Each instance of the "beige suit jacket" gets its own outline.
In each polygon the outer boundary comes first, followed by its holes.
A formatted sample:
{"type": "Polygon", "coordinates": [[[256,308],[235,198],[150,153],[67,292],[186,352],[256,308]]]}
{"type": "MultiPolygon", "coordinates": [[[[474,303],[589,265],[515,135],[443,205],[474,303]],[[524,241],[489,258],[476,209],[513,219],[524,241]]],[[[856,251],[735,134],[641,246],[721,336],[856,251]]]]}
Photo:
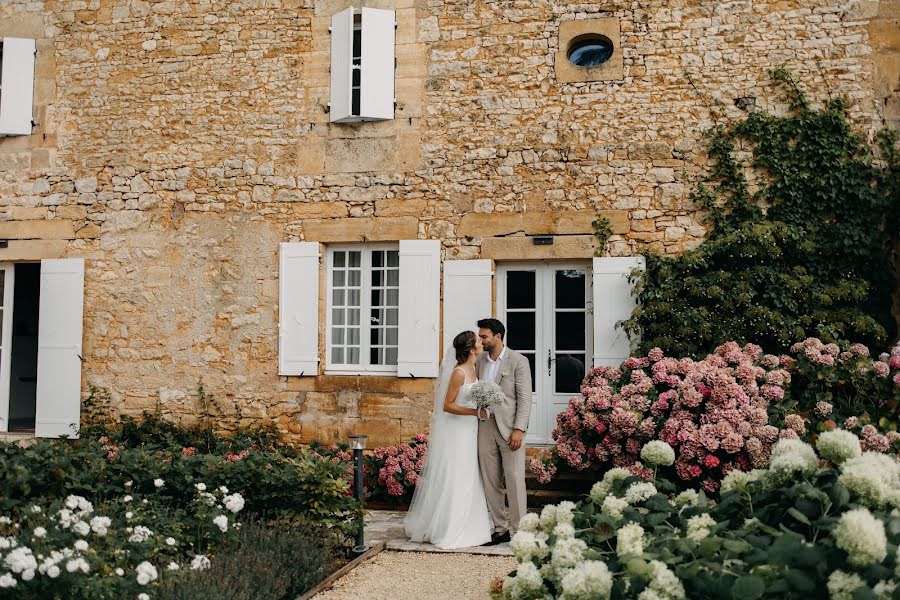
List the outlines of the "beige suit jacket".
{"type": "MultiPolygon", "coordinates": [[[[504,402],[492,408],[498,428],[504,439],[508,439],[513,429],[527,431],[532,403],[532,383],[530,369],[528,361],[523,355],[507,347],[499,368],[495,381],[501,388],[504,393],[504,402]]],[[[488,353],[484,352],[478,357],[476,365],[477,373],[480,380],[486,371],[488,353]]]]}

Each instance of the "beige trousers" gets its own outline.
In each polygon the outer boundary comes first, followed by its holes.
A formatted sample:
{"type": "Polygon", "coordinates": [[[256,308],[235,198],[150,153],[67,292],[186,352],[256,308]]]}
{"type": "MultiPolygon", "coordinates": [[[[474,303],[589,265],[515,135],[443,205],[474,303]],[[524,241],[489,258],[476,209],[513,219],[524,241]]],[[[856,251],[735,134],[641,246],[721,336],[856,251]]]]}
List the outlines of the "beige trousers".
{"type": "Polygon", "coordinates": [[[512,451],[500,433],[493,415],[487,421],[479,423],[478,434],[478,452],[480,469],[489,511],[494,524],[494,531],[498,533],[509,531],[511,536],[516,532],[520,519],[526,512],[525,461],[525,444],[516,451],[512,451]],[[508,500],[509,514],[507,518],[506,506],[508,500]]]}

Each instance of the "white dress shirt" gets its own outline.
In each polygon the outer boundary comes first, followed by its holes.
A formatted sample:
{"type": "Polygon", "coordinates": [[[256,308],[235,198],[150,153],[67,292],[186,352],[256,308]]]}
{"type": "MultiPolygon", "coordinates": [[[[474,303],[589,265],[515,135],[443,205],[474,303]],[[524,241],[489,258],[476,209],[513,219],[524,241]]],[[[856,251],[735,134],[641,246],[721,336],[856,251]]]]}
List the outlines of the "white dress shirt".
{"type": "Polygon", "coordinates": [[[491,359],[490,352],[487,356],[487,363],[484,374],[486,381],[492,382],[496,382],[499,373],[501,361],[503,360],[506,350],[505,346],[496,360],[491,359]]]}

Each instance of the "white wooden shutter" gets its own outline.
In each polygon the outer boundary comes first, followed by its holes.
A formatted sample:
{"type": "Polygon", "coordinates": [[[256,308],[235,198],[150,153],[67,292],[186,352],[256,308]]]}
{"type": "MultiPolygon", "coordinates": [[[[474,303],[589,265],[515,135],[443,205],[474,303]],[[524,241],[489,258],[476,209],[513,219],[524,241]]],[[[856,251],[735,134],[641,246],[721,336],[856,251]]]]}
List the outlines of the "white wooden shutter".
{"type": "Polygon", "coordinates": [[[399,326],[398,377],[437,377],[439,364],[439,347],[440,261],[441,243],[437,240],[401,240],[399,244],[399,326]]]}
{"type": "Polygon", "coordinates": [[[628,274],[635,268],[644,268],[644,257],[602,257],[593,259],[593,325],[594,329],[593,350],[593,366],[605,365],[618,367],[630,354],[630,342],[624,330],[616,327],[616,323],[629,318],[635,306],[635,301],[632,295],[632,287],[628,280],[628,274]]]}
{"type": "Polygon", "coordinates": [[[441,346],[444,350],[450,347],[455,336],[465,330],[477,331],[477,320],[492,317],[492,289],[493,261],[485,259],[475,260],[453,260],[444,262],[443,315],[443,340],[441,346]]]}
{"type": "Polygon", "coordinates": [[[394,118],[395,83],[395,34],[396,20],[394,11],[369,8],[362,8],[361,33],[361,118],[383,120],[394,118]]]}
{"type": "Polygon", "coordinates": [[[32,131],[32,112],[34,85],[35,41],[31,39],[13,38],[2,38],[2,74],[0,74],[0,135],[30,135],[32,131]]]}
{"type": "Polygon", "coordinates": [[[352,71],[353,38],[354,28],[354,9],[351,7],[332,16],[330,29],[331,37],[330,92],[329,113],[331,122],[340,121],[351,117],[352,108],[351,103],[352,71]]]}
{"type": "Polygon", "coordinates": [[[83,301],[84,285],[84,259],[48,259],[41,261],[40,286],[35,436],[40,437],[77,437],[80,427],[83,301]]]}
{"type": "Polygon", "coordinates": [[[278,331],[278,375],[300,375],[314,378],[319,372],[319,242],[292,242],[281,244],[281,264],[279,272],[278,331]]]}
{"type": "Polygon", "coordinates": [[[304,376],[318,376],[318,361],[319,269],[320,246],[318,242],[302,242],[298,243],[280,243],[279,316],[279,375],[304,376]]]}

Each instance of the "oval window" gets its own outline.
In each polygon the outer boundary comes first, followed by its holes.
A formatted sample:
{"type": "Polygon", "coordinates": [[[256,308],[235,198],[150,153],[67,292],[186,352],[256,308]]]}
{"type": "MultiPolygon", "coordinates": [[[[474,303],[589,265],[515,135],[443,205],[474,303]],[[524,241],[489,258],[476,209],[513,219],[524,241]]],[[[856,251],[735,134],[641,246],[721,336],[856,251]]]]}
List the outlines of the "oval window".
{"type": "Polygon", "coordinates": [[[590,34],[586,36],[581,36],[573,40],[570,44],[568,52],[568,60],[573,64],[583,67],[596,67],[601,65],[609,60],[613,53],[614,49],[612,42],[604,36],[597,34],[590,34]]]}

